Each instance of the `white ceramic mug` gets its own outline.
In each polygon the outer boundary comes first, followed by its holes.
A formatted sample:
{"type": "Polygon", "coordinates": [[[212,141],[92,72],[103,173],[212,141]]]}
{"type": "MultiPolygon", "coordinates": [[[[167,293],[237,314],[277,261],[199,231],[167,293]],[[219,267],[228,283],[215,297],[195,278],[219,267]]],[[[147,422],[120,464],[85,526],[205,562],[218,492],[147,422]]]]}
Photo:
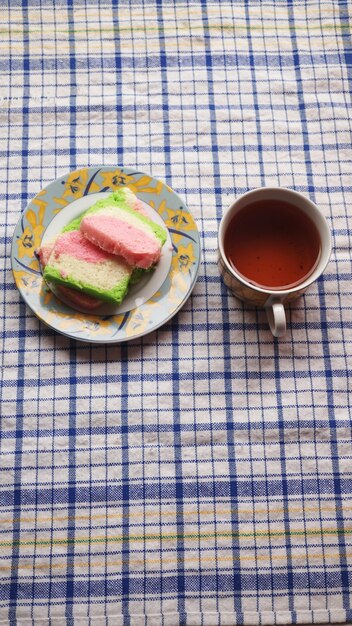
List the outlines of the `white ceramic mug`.
{"type": "Polygon", "coordinates": [[[295,191],[284,188],[267,187],[255,189],[244,194],[234,201],[222,218],[219,229],[218,238],[218,267],[225,283],[236,297],[253,305],[265,308],[270,328],[273,335],[277,337],[284,335],[286,331],[286,321],[285,304],[301,295],[323,272],[329,260],[331,252],[331,234],[326,219],[314,203],[306,197],[295,191]],[[236,213],[251,204],[263,200],[272,200],[281,201],[297,207],[313,221],[320,237],[321,250],[319,260],[311,273],[293,286],[277,289],[272,289],[253,284],[235,269],[226,256],[224,249],[225,234],[232,219],[236,213]]]}

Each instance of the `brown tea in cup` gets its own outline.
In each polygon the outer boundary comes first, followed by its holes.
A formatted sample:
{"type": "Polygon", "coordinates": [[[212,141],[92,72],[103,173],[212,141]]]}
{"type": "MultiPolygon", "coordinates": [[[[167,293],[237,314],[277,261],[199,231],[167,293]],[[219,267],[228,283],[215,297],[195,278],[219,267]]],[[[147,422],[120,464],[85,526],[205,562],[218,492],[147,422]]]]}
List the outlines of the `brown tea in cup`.
{"type": "Polygon", "coordinates": [[[284,201],[276,199],[260,199],[249,204],[235,213],[228,225],[224,239],[224,252],[231,266],[250,283],[271,290],[281,290],[301,283],[313,272],[319,261],[321,250],[321,240],[317,227],[307,214],[298,207],[284,201]]]}
{"type": "Polygon", "coordinates": [[[236,297],[252,306],[262,307],[266,310],[269,327],[274,337],[282,337],[286,331],[286,317],[285,306],[303,293],[319,278],[329,261],[331,250],[331,234],[327,220],[314,203],[308,198],[294,190],[276,187],[264,187],[251,190],[235,199],[223,216],[220,222],[218,236],[218,267],[225,284],[236,297]]]}

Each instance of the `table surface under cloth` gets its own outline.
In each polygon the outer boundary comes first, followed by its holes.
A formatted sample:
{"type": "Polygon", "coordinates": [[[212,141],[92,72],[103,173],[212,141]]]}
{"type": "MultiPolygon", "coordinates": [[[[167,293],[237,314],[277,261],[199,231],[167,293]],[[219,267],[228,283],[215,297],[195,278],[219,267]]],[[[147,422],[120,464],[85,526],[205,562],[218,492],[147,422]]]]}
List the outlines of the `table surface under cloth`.
{"type": "Polygon", "coordinates": [[[351,354],[352,350],[351,247],[352,206],[351,137],[352,42],[347,1],[233,1],[3,0],[0,13],[0,123],[1,373],[0,480],[0,624],[104,624],[142,626],[326,623],[351,621],[352,541],[351,354]],[[203,258],[194,291],[181,310],[160,328],[140,338],[113,345],[89,344],[65,337],[39,321],[22,300],[12,277],[10,252],[14,228],[29,201],[50,182],[70,172],[100,165],[133,167],[167,183],[185,201],[199,228],[203,258]],[[272,339],[264,313],[233,298],[218,276],[216,249],[219,220],[235,197],[261,185],[290,187],[313,199],[326,217],[333,234],[332,258],[322,277],[288,309],[289,330],[283,339],[272,339]]]}

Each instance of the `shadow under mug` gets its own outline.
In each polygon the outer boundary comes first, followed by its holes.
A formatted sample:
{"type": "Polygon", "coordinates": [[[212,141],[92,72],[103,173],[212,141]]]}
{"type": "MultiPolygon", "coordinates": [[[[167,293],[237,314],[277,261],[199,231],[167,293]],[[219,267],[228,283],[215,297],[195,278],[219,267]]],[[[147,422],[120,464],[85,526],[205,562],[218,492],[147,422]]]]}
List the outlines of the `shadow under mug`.
{"type": "Polygon", "coordinates": [[[267,187],[252,190],[237,198],[229,208],[221,220],[218,235],[218,266],[224,282],[236,297],[252,305],[265,309],[272,334],[278,338],[286,333],[286,321],[285,304],[295,299],[306,291],[309,286],[322,274],[330,258],[331,252],[331,233],[325,217],[311,200],[297,192],[286,188],[267,187]],[[272,200],[281,201],[297,207],[313,221],[319,235],[321,248],[319,260],[311,273],[293,286],[289,286],[278,289],[272,289],[253,284],[237,271],[229,261],[225,253],[224,246],[225,235],[228,227],[235,214],[249,205],[264,200],[272,200]]]}

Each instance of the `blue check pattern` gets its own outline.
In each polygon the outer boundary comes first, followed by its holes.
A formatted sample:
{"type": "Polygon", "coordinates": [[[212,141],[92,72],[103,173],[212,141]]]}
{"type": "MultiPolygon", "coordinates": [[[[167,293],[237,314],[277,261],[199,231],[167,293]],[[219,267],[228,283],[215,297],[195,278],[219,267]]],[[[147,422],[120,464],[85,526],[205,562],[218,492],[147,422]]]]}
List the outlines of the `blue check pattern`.
{"type": "Polygon", "coordinates": [[[8,624],[205,625],[351,622],[352,506],[351,373],[352,318],[351,313],[351,116],[352,48],[349,15],[352,5],[344,0],[183,1],[7,0],[1,7],[0,78],[1,215],[0,219],[1,279],[0,578],[0,623],[8,624]],[[130,166],[164,180],[184,198],[201,231],[203,258],[199,279],[189,300],[174,318],[157,331],[119,346],[90,345],[71,340],[45,327],[22,302],[10,271],[10,248],[14,227],[30,199],[51,181],[72,170],[101,164],[130,166]],[[265,184],[296,188],[318,204],[331,226],[334,246],[330,265],[316,284],[289,308],[289,331],[281,341],[271,338],[263,311],[250,308],[231,296],[219,278],[216,262],[217,230],[221,216],[236,195],[265,184]]]}

